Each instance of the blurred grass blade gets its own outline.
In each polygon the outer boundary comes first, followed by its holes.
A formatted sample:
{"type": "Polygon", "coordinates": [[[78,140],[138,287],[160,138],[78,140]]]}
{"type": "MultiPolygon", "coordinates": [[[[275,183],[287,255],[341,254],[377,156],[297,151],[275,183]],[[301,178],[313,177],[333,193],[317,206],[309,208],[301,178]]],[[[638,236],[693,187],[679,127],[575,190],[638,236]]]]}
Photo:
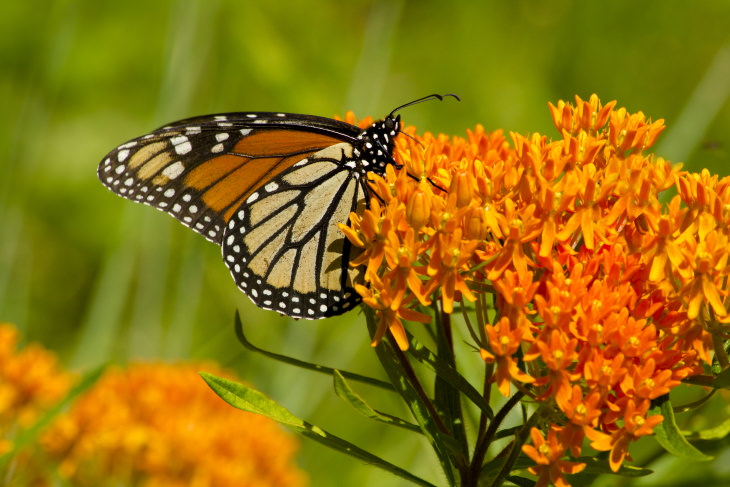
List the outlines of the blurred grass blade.
{"type": "Polygon", "coordinates": [[[197,236],[185,234],[183,239],[180,257],[173,267],[176,274],[174,278],[174,303],[171,320],[165,332],[162,347],[164,360],[179,360],[189,357],[193,348],[196,318],[200,305],[201,295],[204,279],[203,273],[204,265],[202,248],[197,243],[197,236]]]}
{"type": "MultiPolygon", "coordinates": [[[[335,373],[336,369],[307,362],[283,355],[267,351],[253,345],[246,337],[243,330],[243,326],[237,310],[234,320],[235,331],[238,338],[242,345],[249,350],[258,353],[275,360],[284,363],[312,371],[331,375],[335,373]]],[[[382,388],[391,391],[395,391],[395,388],[389,383],[373,378],[350,372],[338,370],[338,372],[348,379],[382,388]]]]}
{"type": "Polygon", "coordinates": [[[338,451],[349,455],[359,460],[382,469],[416,484],[426,487],[434,487],[432,484],[370,453],[295,416],[290,412],[260,392],[238,383],[209,374],[201,372],[201,376],[206,382],[222,399],[235,408],[264,416],[292,429],[296,432],[338,451]]]}
{"type": "Polygon", "coordinates": [[[336,394],[342,399],[366,417],[382,422],[389,425],[396,426],[415,432],[422,433],[421,429],[417,426],[402,419],[385,413],[380,412],[371,407],[367,402],[352,389],[345,378],[339,370],[334,370],[334,385],[336,394]]]}
{"type": "Polygon", "coordinates": [[[672,123],[656,148],[656,153],[674,161],[686,161],[693,151],[700,143],[712,121],[726,103],[730,94],[730,43],[726,43],[716,51],[715,55],[676,121],[672,123]]]}

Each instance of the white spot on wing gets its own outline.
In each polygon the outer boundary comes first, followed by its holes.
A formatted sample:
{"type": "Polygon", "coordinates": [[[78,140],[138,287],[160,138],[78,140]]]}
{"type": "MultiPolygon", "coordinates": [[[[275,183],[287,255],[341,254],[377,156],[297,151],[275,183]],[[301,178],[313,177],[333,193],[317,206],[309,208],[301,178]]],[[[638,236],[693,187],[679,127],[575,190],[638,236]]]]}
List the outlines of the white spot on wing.
{"type": "Polygon", "coordinates": [[[170,179],[175,179],[183,172],[185,168],[182,162],[178,161],[168,166],[162,171],[162,175],[163,175],[170,179]]]}
{"type": "Polygon", "coordinates": [[[175,152],[179,155],[184,155],[192,151],[192,145],[188,142],[183,142],[183,143],[176,145],[175,146],[175,152]]]}

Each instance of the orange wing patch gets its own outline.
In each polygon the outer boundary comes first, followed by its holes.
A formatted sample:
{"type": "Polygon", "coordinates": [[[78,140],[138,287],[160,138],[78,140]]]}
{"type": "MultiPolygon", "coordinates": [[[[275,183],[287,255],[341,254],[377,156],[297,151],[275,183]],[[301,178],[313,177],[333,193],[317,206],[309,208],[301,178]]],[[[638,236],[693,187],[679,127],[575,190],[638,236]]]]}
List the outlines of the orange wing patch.
{"type": "Polygon", "coordinates": [[[229,221],[233,213],[246,198],[277,175],[303,159],[333,144],[342,143],[339,139],[314,133],[291,130],[263,130],[246,136],[238,142],[230,152],[210,159],[191,170],[185,177],[185,185],[199,190],[203,201],[208,208],[222,215],[225,222],[229,221]],[[276,147],[277,153],[271,154],[271,147],[276,147]]]}
{"type": "Polygon", "coordinates": [[[335,144],[343,142],[342,138],[338,138],[313,132],[298,130],[289,130],[277,129],[256,131],[240,140],[231,152],[254,157],[267,156],[273,156],[272,148],[276,148],[277,155],[290,155],[302,152],[314,152],[335,144]]]}

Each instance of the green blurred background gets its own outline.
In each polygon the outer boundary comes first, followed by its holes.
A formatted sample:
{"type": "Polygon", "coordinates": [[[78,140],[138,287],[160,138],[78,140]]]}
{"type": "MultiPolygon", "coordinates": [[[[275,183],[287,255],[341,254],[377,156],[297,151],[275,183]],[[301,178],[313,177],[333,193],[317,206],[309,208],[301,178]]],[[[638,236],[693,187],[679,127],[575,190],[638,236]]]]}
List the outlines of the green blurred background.
{"type": "MultiPolygon", "coordinates": [[[[665,118],[668,127],[655,151],[695,171],[705,167],[724,177],[730,170],[730,2],[721,0],[629,1],[598,2],[525,0],[480,2],[408,1],[138,1],[28,1],[0,2],[0,320],[16,323],[28,339],[42,342],[77,371],[105,362],[123,363],[132,359],[217,360],[300,416],[441,484],[435,460],[420,441],[376,429],[334,397],[330,379],[294,370],[242,351],[232,330],[234,310],[239,309],[252,340],[259,345],[306,360],[369,374],[378,374],[364,323],[357,313],[319,322],[295,321],[256,308],[236,288],[220,258],[219,249],[165,215],[114,196],[96,180],[96,165],[112,147],[170,121],[200,114],[229,111],[283,111],[331,116],[352,108],[358,116],[382,117],[396,106],[429,93],[458,93],[464,101],[422,104],[403,111],[404,120],[424,131],[460,134],[479,122],[489,129],[555,134],[546,103],[597,93],[604,102],[614,99],[631,111],[641,110],[653,119],[665,118]]],[[[312,475],[312,485],[401,485],[398,479],[304,441],[300,464],[312,475]]],[[[705,479],[726,475],[728,462],[719,461],[701,468],[705,479]]],[[[399,414],[404,412],[385,397],[375,404],[399,414]]]]}

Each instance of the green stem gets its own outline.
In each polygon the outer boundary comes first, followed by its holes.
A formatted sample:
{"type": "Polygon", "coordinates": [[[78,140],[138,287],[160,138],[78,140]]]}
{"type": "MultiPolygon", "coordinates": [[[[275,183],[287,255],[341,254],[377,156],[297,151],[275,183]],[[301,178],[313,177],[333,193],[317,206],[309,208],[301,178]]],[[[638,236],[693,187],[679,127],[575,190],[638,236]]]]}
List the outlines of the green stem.
{"type": "MultiPolygon", "coordinates": [[[[542,417],[541,409],[537,409],[533,414],[516,433],[513,441],[508,451],[507,457],[502,464],[499,472],[494,478],[490,487],[500,487],[512,470],[514,464],[520,455],[522,446],[526,441],[532,427],[536,425],[542,417]]],[[[519,392],[508,401],[508,405],[513,399],[517,398],[518,403],[523,394],[519,392]]],[[[495,417],[495,422],[497,417],[501,415],[503,410],[507,409],[507,404],[504,406],[495,417]]],[[[513,403],[512,406],[513,408],[516,403],[513,403]]],[[[505,413],[509,412],[510,407],[505,413]]]]}
{"type": "MultiPolygon", "coordinates": [[[[469,465],[469,448],[465,428],[460,392],[454,383],[444,379],[442,374],[437,370],[434,387],[434,399],[437,410],[444,421],[449,433],[459,446],[450,452],[453,464],[457,469],[463,486],[469,485],[470,470],[469,465]]],[[[450,369],[456,370],[456,363],[453,346],[453,336],[450,315],[442,310],[436,314],[439,318],[436,323],[437,355],[450,369]]]]}
{"type": "Polygon", "coordinates": [[[389,331],[388,336],[395,355],[401,368],[405,372],[405,376],[408,382],[412,387],[428,410],[429,414],[441,433],[445,434],[449,433],[448,429],[425,391],[405,354],[399,348],[395,339],[389,331]]]}
{"type": "MultiPolygon", "coordinates": [[[[484,459],[488,450],[494,439],[499,427],[510,411],[519,404],[525,393],[519,391],[512,396],[496,414],[494,420],[490,423],[483,436],[478,439],[476,444],[474,453],[471,464],[471,470],[477,478],[482,468],[484,459]]],[[[514,460],[508,465],[504,465],[509,467],[508,473],[514,460]]],[[[492,485],[500,485],[496,483],[492,485]]]]}
{"type": "Polygon", "coordinates": [[[244,332],[243,327],[238,311],[236,311],[234,321],[234,326],[237,337],[239,341],[246,349],[283,363],[308,370],[333,376],[336,370],[346,379],[378,387],[393,392],[397,389],[390,383],[373,378],[342,370],[315,364],[265,350],[256,346],[248,340],[244,332]]]}

